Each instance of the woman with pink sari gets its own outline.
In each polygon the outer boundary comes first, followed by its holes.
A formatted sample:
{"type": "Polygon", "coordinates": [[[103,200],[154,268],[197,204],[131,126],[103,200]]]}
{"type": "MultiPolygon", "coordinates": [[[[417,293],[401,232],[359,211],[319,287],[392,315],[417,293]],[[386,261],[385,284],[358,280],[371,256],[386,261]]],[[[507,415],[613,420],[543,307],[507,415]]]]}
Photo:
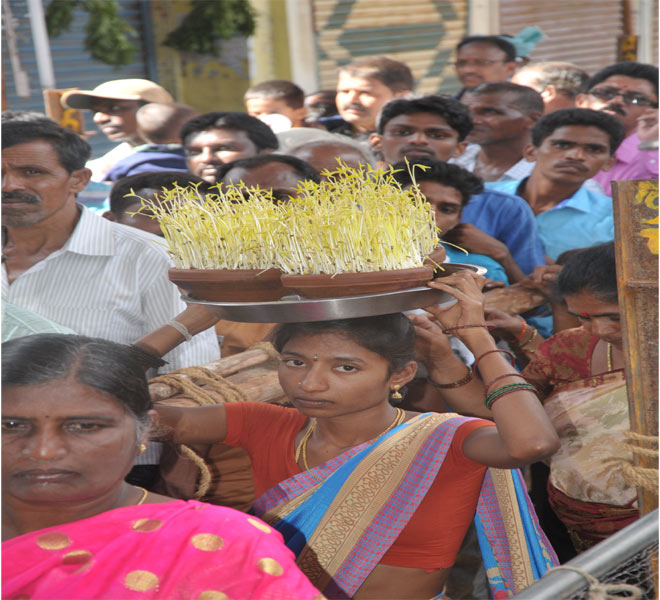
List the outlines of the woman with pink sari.
{"type": "Polygon", "coordinates": [[[277,599],[308,600],[322,597],[295,565],[293,554],[283,545],[281,534],[258,519],[227,508],[191,501],[174,500],[124,482],[137,454],[143,453],[154,414],[144,374],[144,357],[128,347],[103,340],[71,335],[45,334],[15,339],[2,345],[2,597],[10,599],[130,599],[155,598],[203,600],[277,599]]]}

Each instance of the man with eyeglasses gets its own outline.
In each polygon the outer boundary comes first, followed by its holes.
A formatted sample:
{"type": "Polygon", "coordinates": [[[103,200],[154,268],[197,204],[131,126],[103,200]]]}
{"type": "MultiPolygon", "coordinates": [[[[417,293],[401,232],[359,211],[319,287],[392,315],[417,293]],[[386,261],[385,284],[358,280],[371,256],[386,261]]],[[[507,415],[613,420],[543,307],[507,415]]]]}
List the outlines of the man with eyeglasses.
{"type": "Polygon", "coordinates": [[[658,179],[658,151],[639,150],[640,143],[657,141],[658,133],[658,68],[652,65],[634,62],[621,62],[607,67],[594,75],[586,82],[585,93],[578,95],[576,102],[578,106],[597,110],[613,115],[623,124],[627,136],[617,150],[615,165],[608,171],[602,171],[593,178],[603,187],[606,194],[612,196],[611,181],[642,179],[658,179]]]}
{"type": "Polygon", "coordinates": [[[456,70],[458,78],[464,87],[456,97],[460,99],[465,92],[484,82],[496,82],[507,81],[513,74],[516,68],[516,49],[513,44],[498,36],[475,35],[463,38],[456,47],[456,58],[453,64],[456,70]]]}

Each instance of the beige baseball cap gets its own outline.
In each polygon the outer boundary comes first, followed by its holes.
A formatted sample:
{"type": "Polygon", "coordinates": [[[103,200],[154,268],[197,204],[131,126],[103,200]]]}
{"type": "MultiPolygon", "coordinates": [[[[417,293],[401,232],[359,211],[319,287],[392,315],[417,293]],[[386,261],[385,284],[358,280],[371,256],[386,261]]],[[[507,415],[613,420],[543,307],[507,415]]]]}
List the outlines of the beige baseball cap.
{"type": "Polygon", "coordinates": [[[164,88],[151,81],[143,79],[121,79],[104,82],[91,91],[83,90],[71,90],[62,95],[61,103],[65,108],[84,109],[90,109],[92,101],[98,98],[116,100],[139,100],[149,102],[171,103],[175,100],[164,88]]]}

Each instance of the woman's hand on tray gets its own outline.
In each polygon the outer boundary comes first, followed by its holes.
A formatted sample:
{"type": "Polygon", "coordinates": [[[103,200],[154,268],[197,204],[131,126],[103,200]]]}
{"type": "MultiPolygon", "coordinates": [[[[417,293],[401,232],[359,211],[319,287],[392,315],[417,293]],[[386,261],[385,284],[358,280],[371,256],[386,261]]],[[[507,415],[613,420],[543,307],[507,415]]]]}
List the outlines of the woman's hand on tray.
{"type": "Polygon", "coordinates": [[[481,325],[485,324],[484,307],[484,297],[482,290],[485,283],[485,278],[471,271],[465,270],[429,282],[427,286],[446,292],[458,301],[450,306],[442,306],[436,305],[425,308],[441,326],[445,330],[455,329],[453,334],[459,337],[463,337],[476,328],[466,326],[481,325]]]}

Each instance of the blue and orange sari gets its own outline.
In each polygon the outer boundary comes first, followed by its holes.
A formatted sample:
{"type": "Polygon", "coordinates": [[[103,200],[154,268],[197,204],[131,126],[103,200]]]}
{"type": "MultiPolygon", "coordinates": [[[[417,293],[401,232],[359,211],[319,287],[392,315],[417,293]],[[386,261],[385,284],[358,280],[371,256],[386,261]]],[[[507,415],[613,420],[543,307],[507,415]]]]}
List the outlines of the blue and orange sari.
{"type": "MultiPolygon", "coordinates": [[[[255,513],[282,533],[287,545],[297,556],[297,563],[313,584],[329,598],[342,599],[351,598],[405,527],[433,482],[443,462],[457,428],[470,418],[452,414],[426,413],[319,466],[283,481],[266,492],[255,503],[255,513]]],[[[475,518],[475,524],[493,598],[497,600],[509,597],[528,586],[558,563],[556,556],[540,527],[519,470],[489,469],[485,476],[475,518]]]]}

